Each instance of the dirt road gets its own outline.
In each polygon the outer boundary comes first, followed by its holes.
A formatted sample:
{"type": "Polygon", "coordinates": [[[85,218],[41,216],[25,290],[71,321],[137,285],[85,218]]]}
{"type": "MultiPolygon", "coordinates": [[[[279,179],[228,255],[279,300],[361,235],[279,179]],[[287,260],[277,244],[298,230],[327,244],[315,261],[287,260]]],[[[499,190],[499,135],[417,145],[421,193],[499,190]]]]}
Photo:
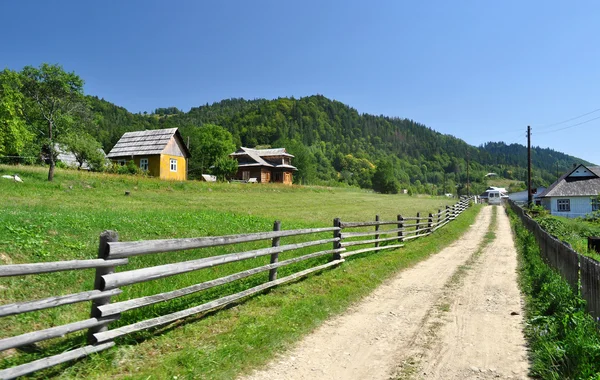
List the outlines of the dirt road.
{"type": "Polygon", "coordinates": [[[344,314],[327,322],[289,351],[246,379],[439,379],[526,378],[527,368],[525,343],[521,331],[522,317],[519,292],[516,283],[516,256],[508,220],[502,209],[498,209],[496,239],[482,251],[480,247],[492,219],[492,206],[484,208],[473,225],[458,241],[417,265],[398,274],[344,314]]]}

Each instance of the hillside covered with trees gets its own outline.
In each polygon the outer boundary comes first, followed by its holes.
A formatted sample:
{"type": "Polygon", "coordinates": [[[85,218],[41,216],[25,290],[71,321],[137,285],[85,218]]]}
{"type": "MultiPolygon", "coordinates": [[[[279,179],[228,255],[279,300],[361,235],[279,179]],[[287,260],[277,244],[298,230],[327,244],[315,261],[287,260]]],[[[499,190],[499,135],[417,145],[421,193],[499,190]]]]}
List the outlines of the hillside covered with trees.
{"type": "MultiPolygon", "coordinates": [[[[38,96],[31,90],[43,77],[4,70],[0,78],[0,131],[11,138],[0,138],[0,156],[33,156],[48,161],[42,151],[51,149],[49,137],[56,143],[91,149],[101,146],[107,153],[126,131],[178,127],[193,153],[189,167],[191,179],[207,172],[213,164],[238,146],[254,147],[261,146],[284,147],[295,156],[293,163],[299,169],[294,178],[296,183],[332,185],[344,184],[394,193],[405,187],[415,193],[466,193],[468,160],[471,192],[477,193],[486,189],[485,174],[493,172],[504,178],[522,181],[526,179],[526,148],[520,144],[488,143],[477,148],[453,136],[441,134],[413,120],[363,114],[343,103],[318,95],[301,98],[256,99],[252,100],[230,99],[193,108],[187,113],[175,107],[157,108],[153,113],[135,114],[96,96],[84,96],[79,81],[74,95],[67,91],[56,96],[71,96],[79,105],[76,112],[61,111],[56,115],[54,136],[48,134],[48,120],[41,115],[33,97],[38,96]],[[35,133],[43,131],[41,140],[35,133]]],[[[583,160],[549,149],[535,148],[533,152],[534,185],[547,185],[555,180],[557,171],[561,173],[575,163],[587,163],[583,160]]],[[[60,67],[47,65],[40,68],[68,75],[67,79],[80,81],[74,73],[64,73],[60,67]]],[[[38,74],[44,70],[28,68],[38,74]]]]}
{"type": "MultiPolygon", "coordinates": [[[[187,112],[142,115],[134,114],[101,99],[91,98],[92,107],[99,121],[98,128],[95,134],[106,150],[110,149],[124,132],[133,130],[178,127],[185,138],[205,126],[220,126],[230,133],[235,145],[252,147],[261,146],[283,147],[296,156],[294,163],[299,169],[294,181],[307,184],[330,184],[339,182],[382,191],[390,187],[407,188],[420,193],[466,192],[467,172],[466,168],[468,159],[472,192],[484,191],[486,173],[493,172],[504,178],[526,181],[527,151],[523,145],[491,142],[479,147],[474,147],[455,137],[439,133],[413,120],[363,114],[344,104],[319,95],[297,99],[289,98],[245,100],[241,99],[230,99],[194,108],[187,112]]],[[[586,161],[549,149],[536,147],[533,151],[534,179],[535,185],[547,185],[555,180],[557,168],[560,173],[576,162],[586,163],[586,161]]],[[[201,157],[193,157],[189,170],[207,170],[200,162],[201,157]]]]}

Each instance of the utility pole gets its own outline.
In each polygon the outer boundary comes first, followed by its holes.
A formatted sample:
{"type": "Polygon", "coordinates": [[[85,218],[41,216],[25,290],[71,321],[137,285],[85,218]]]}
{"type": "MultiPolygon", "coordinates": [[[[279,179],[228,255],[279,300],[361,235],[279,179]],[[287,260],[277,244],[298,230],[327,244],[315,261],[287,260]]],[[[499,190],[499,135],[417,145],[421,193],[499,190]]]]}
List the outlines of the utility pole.
{"type": "Polygon", "coordinates": [[[467,196],[471,196],[470,195],[469,171],[470,155],[468,149],[467,152],[467,196]]]}
{"type": "Polygon", "coordinates": [[[531,173],[532,170],[531,165],[531,128],[529,125],[527,128],[527,133],[528,155],[528,207],[532,207],[531,206],[533,202],[532,192],[531,173]]]}

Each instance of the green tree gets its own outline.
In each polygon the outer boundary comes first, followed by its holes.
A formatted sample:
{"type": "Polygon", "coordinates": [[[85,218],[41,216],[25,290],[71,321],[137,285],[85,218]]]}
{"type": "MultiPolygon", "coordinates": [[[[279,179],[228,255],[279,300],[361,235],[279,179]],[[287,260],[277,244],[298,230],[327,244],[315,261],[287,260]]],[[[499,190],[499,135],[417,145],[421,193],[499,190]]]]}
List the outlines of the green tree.
{"type": "Polygon", "coordinates": [[[26,97],[24,112],[27,121],[32,131],[41,141],[42,153],[50,165],[48,175],[48,181],[53,180],[57,154],[56,146],[69,131],[75,128],[75,121],[82,115],[87,113],[88,106],[83,95],[83,80],[73,72],[67,73],[60,65],[52,65],[44,63],[38,68],[27,66],[21,71],[21,78],[23,85],[23,93],[26,97]]]}
{"type": "Polygon", "coordinates": [[[21,92],[22,83],[17,72],[6,69],[0,72],[0,155],[19,155],[25,146],[32,138],[31,133],[27,130],[23,115],[22,105],[23,103],[23,95],[21,92]]]}
{"type": "Polygon", "coordinates": [[[392,163],[387,160],[380,160],[377,164],[375,172],[373,176],[373,189],[381,193],[394,194],[398,194],[400,187],[400,185],[394,174],[394,169],[392,163]]]}
{"type": "Polygon", "coordinates": [[[232,176],[237,172],[238,168],[238,161],[227,156],[219,157],[214,164],[211,169],[211,173],[217,177],[219,181],[224,181],[232,176]]]}
{"type": "Polygon", "coordinates": [[[75,156],[80,168],[86,162],[92,170],[97,171],[104,170],[106,159],[101,146],[93,137],[86,133],[78,133],[76,134],[70,134],[63,139],[63,143],[69,151],[73,153],[75,156]]]}
{"type": "Polygon", "coordinates": [[[184,140],[189,137],[190,148],[191,157],[190,162],[191,172],[198,175],[207,172],[209,168],[220,158],[224,157],[235,151],[236,146],[233,141],[233,137],[231,133],[225,129],[217,125],[211,124],[205,124],[198,127],[183,127],[182,132],[184,140]]]}

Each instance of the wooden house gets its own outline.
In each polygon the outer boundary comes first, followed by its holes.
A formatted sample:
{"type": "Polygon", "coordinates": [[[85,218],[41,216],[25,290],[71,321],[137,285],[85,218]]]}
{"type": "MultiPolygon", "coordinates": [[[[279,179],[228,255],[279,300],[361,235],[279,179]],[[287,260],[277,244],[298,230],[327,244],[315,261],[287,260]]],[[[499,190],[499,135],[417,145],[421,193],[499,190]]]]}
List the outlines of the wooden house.
{"type": "Polygon", "coordinates": [[[298,169],[291,165],[291,160],[294,156],[286,152],[285,148],[269,149],[254,149],[242,147],[235,152],[229,155],[238,161],[238,171],[234,178],[238,180],[243,180],[248,182],[292,184],[293,180],[293,172],[298,169]]]}
{"type": "Polygon", "coordinates": [[[152,176],[167,180],[187,180],[188,158],[190,157],[190,153],[181,136],[177,128],[171,128],[169,129],[149,130],[132,132],[128,132],[123,135],[107,156],[111,161],[121,165],[126,165],[129,161],[133,160],[137,166],[146,171],[152,176]]]}
{"type": "Polygon", "coordinates": [[[577,165],[568,171],[539,195],[543,207],[551,212],[551,214],[570,218],[581,217],[593,212],[600,210],[600,203],[598,197],[600,194],[600,166],[588,167],[584,165],[577,165]]]}

